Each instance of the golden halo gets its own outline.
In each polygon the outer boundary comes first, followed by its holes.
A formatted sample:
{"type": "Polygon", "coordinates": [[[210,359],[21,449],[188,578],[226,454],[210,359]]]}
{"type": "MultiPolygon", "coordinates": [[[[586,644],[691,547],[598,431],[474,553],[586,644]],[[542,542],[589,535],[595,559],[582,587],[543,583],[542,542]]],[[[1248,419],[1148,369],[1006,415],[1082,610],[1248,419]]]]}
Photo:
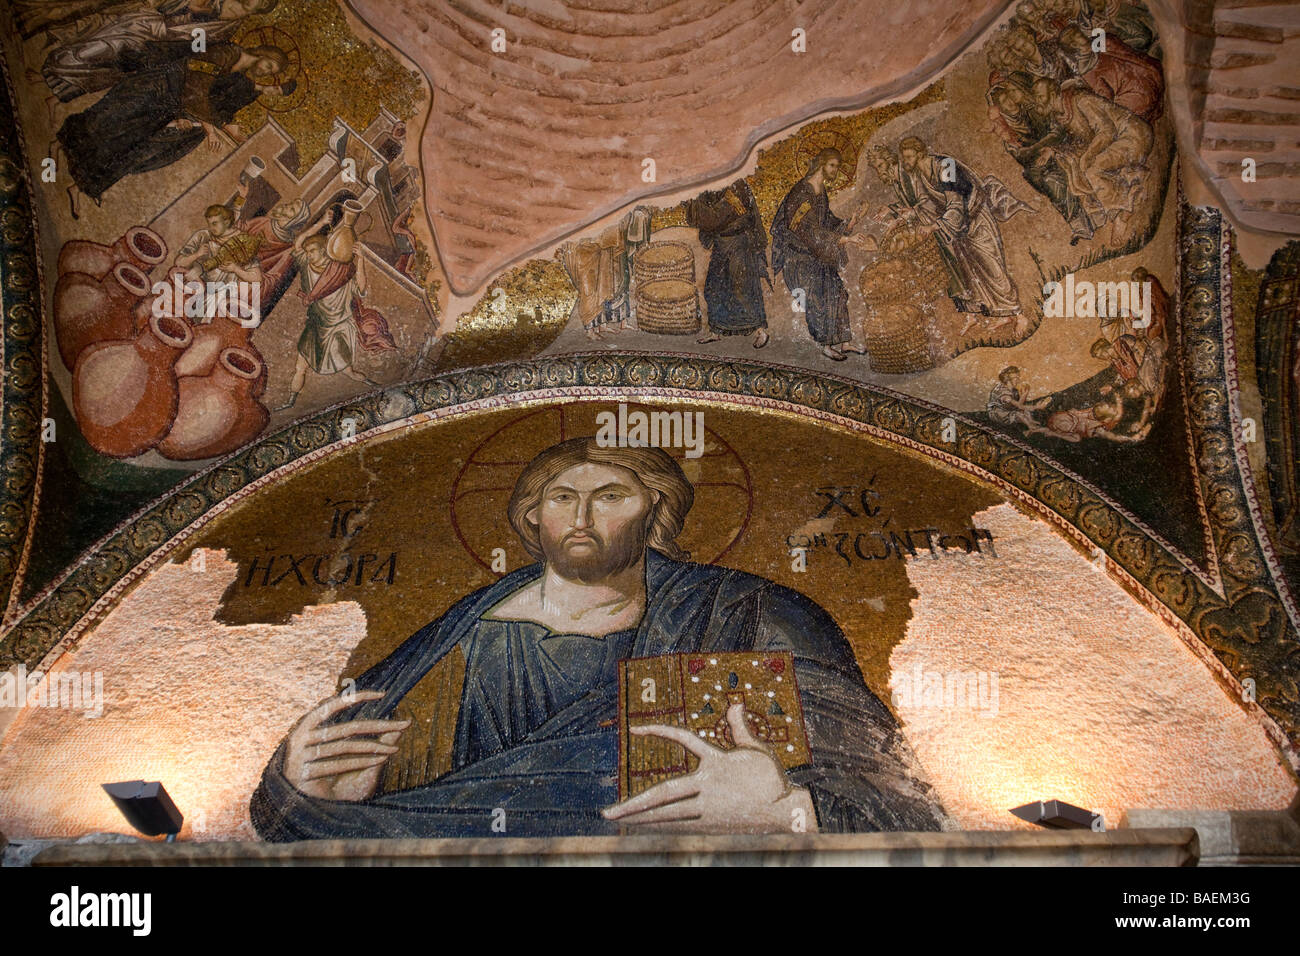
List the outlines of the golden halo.
{"type": "Polygon", "coordinates": [[[806,132],[801,138],[798,155],[801,163],[801,175],[806,173],[808,166],[821,150],[829,148],[838,149],[842,158],[840,173],[845,185],[852,185],[856,178],[857,155],[850,140],[845,134],[833,129],[822,129],[806,132]]]}
{"type": "Polygon", "coordinates": [[[290,97],[270,96],[261,96],[257,102],[269,112],[286,112],[297,107],[305,100],[310,81],[302,62],[302,53],[297,43],[291,35],[278,27],[268,25],[246,29],[237,35],[234,42],[243,50],[259,46],[273,46],[283,51],[288,61],[287,67],[269,77],[260,78],[254,82],[260,87],[278,87],[292,80],[297,81],[297,88],[290,97]]]}
{"type": "MultiPolygon", "coordinates": [[[[584,402],[523,412],[482,440],[465,458],[452,485],[449,507],[452,530],[462,547],[485,569],[493,570],[495,549],[504,550],[506,572],[533,562],[507,521],[507,504],[521,471],[536,455],[555,444],[576,436],[597,434],[596,415],[603,411],[618,411],[618,402],[584,402]]],[[[748,468],[736,450],[706,424],[704,452],[700,458],[686,458],[683,448],[664,448],[678,462],[695,489],[695,501],[678,541],[695,562],[712,563],[724,556],[743,537],[753,511],[753,487],[748,468]]],[[[669,410],[686,412],[698,409],[627,403],[629,411],[669,410]]]]}

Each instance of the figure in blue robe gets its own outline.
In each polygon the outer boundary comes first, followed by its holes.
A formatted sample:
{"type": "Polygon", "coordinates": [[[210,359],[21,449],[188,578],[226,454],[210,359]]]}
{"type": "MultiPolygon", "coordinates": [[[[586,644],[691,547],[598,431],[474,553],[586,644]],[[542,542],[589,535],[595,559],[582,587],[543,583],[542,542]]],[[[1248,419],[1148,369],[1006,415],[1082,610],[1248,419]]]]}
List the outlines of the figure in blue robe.
{"type": "Polygon", "coordinates": [[[799,593],[742,571],[675,560],[649,548],[646,553],[646,610],[637,627],[600,637],[554,633],[537,622],[492,619],[490,610],[544,573],[541,563],[522,568],[462,599],[357,680],[357,690],[381,690],[384,698],[352,705],[332,721],[386,718],[438,661],[458,646],[467,660],[451,770],[429,783],[353,802],[310,797],[293,787],[283,774],[285,743],[273,755],[250,802],[251,819],[260,836],[271,841],[333,838],[490,836],[494,810],[505,810],[509,836],[618,834],[618,824],[604,819],[599,810],[618,802],[618,661],[686,652],[785,651],[792,654],[811,756],[809,764],[786,771],[792,785],[810,791],[820,832],[939,829],[945,816],[887,708],[866,687],[849,643],[826,611],[799,593]]]}
{"type": "Polygon", "coordinates": [[[805,318],[810,335],[819,345],[833,349],[851,341],[847,290],[838,272],[846,265],[846,254],[839,240],[850,233],[849,223],[831,212],[826,191],[815,189],[806,177],[795,184],[779,206],[772,223],[772,266],[774,273],[782,275],[789,290],[803,289],[805,318]]]}
{"type": "Polygon", "coordinates": [[[722,191],[709,191],[686,203],[686,222],[699,230],[700,242],[710,253],[704,291],[708,317],[709,337],[701,342],[728,335],[746,335],[767,327],[761,280],[768,278],[767,239],[755,197],[747,182],[742,177],[722,191]]]}

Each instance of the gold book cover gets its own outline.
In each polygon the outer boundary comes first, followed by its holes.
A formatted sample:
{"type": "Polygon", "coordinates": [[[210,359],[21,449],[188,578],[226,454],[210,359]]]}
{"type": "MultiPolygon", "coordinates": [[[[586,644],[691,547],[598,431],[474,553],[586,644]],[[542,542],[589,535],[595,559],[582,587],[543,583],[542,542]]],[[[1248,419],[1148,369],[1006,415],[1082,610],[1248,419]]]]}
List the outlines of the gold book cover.
{"type": "Polygon", "coordinates": [[[730,705],[743,702],[748,729],[759,739],[767,743],[786,769],[808,763],[810,758],[792,655],[788,652],[733,652],[678,654],[621,661],[619,707],[620,752],[619,773],[620,800],[625,800],[671,778],[695,771],[699,760],[678,744],[657,736],[631,734],[632,727],[660,724],[685,727],[714,746],[728,751],[735,746],[725,715],[730,705]]]}

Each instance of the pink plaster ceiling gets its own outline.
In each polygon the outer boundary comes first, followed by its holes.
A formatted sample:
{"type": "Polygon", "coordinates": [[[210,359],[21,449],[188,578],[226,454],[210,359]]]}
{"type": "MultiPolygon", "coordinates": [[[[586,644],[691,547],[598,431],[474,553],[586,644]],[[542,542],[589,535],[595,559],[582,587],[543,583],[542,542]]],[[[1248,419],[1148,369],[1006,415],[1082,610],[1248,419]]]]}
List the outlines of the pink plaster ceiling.
{"type": "Polygon", "coordinates": [[[1149,0],[1162,36],[1167,38],[1166,75],[1186,79],[1167,85],[1183,151],[1192,158],[1202,178],[1240,225],[1257,231],[1300,234],[1300,5],[1291,0],[1149,0]],[[1254,160],[1253,178],[1243,178],[1243,161],[1254,160]]]}
{"type": "Polygon", "coordinates": [[[503,267],[637,198],[686,186],[737,167],[755,140],[832,106],[855,106],[906,90],[940,69],[1007,8],[1006,0],[629,0],[450,0],[351,0],[358,14],[420,66],[434,87],[432,112],[421,141],[428,205],[450,287],[461,295],[475,289],[503,267]],[[642,160],[655,159],[657,183],[642,182],[642,160]],[[506,52],[491,52],[492,30],[505,29],[506,52]],[[792,51],[793,29],[806,30],[807,53],[792,51]]]}

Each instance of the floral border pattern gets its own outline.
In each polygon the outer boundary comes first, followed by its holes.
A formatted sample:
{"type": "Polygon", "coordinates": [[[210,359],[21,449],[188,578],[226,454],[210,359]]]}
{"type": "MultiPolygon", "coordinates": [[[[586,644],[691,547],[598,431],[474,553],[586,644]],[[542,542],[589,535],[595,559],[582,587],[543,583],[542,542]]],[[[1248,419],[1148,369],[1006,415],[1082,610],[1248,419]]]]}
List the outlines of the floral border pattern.
{"type": "Polygon", "coordinates": [[[39,497],[39,476],[43,458],[42,434],[45,408],[45,350],[43,344],[43,281],[38,253],[31,183],[25,168],[25,151],[17,123],[7,65],[0,63],[0,79],[5,87],[0,94],[0,310],[3,381],[0,385],[0,610],[7,622],[25,565],[39,497]]]}

